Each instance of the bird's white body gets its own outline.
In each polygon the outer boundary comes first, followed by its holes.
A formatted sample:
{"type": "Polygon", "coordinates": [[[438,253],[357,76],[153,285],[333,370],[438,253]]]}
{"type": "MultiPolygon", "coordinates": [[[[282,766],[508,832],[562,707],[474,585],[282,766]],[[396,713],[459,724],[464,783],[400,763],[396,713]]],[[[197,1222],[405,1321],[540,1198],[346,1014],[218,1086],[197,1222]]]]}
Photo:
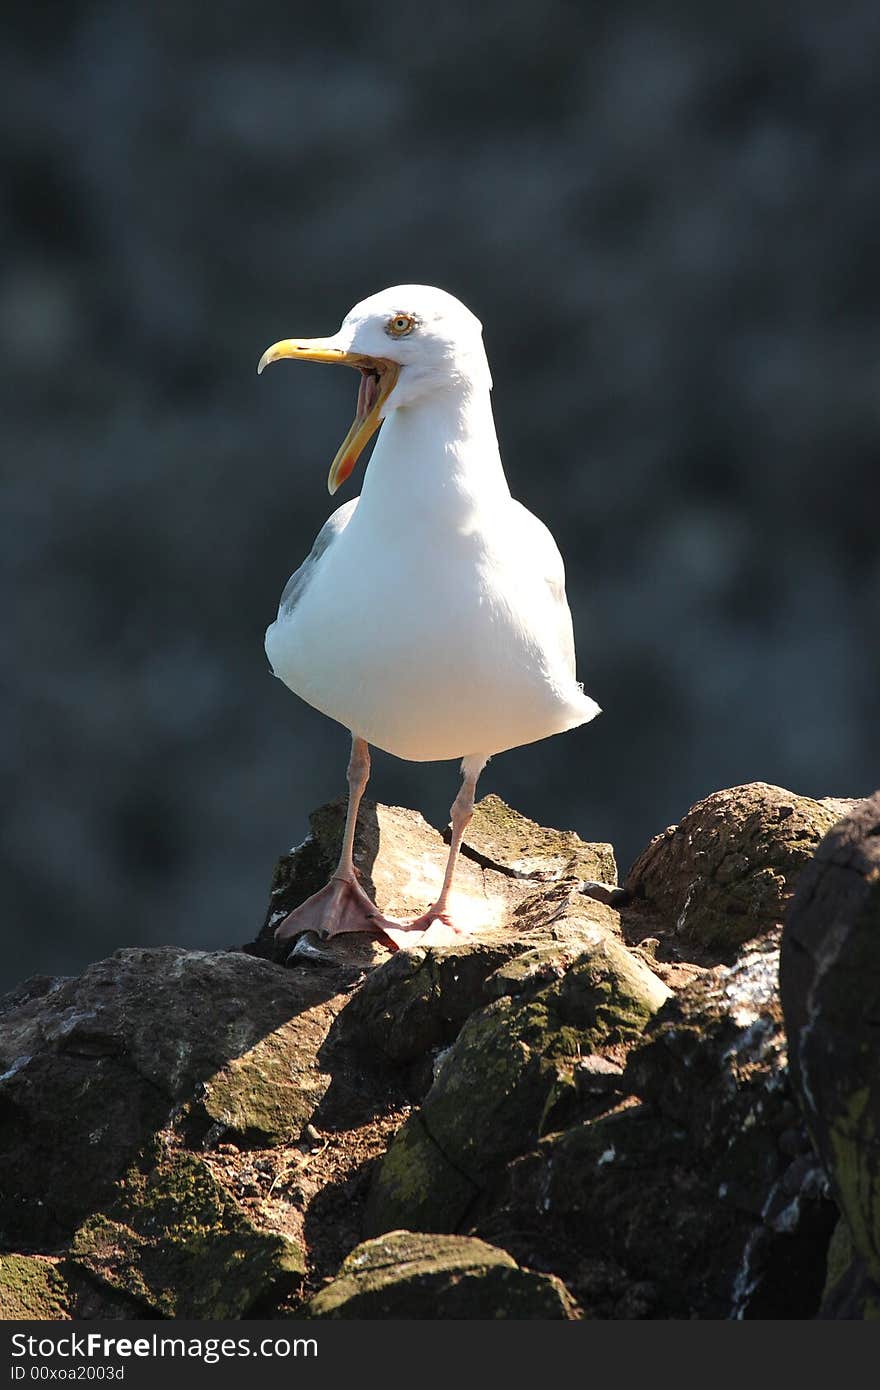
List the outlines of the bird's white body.
{"type": "Polygon", "coordinates": [[[440,385],[388,410],[359,497],[336,512],[283,596],[278,617],[266,633],[266,650],[275,674],[295,693],[369,743],[407,760],[424,761],[493,754],[584,724],[600,711],[576,682],[571,618],[565,596],[563,563],[548,528],[511,497],[500,460],[489,396],[490,378],[478,363],[473,370],[454,373],[440,385]]]}

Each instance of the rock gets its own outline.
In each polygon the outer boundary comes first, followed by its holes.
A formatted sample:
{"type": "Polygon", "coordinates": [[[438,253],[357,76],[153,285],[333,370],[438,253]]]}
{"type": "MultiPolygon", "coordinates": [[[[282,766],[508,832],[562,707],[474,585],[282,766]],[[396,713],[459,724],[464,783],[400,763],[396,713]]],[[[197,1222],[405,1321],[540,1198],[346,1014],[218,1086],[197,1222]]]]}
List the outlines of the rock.
{"type": "Polygon", "coordinates": [[[577,1090],[579,1096],[605,1095],[621,1090],[624,1071],[622,1067],[597,1054],[590,1054],[579,1059],[574,1068],[574,1077],[577,1090]]]}
{"type": "Polygon", "coordinates": [[[127,1171],[103,1211],[89,1217],[76,1232],[71,1247],[71,1260],[115,1290],[136,1299],[166,1318],[223,1319],[240,1317],[280,1282],[305,1272],[304,1256],[297,1244],[277,1234],[260,1230],[219,1185],[205,1160],[186,1153],[163,1152],[159,1147],[127,1171]]]}
{"type": "Polygon", "coordinates": [[[652,1103],[678,1124],[686,1125],[696,1142],[711,1143],[721,1128],[733,1133],[754,1128],[756,1106],[761,1114],[768,1101],[783,1089],[787,1056],[778,991],[779,931],[761,940],[732,966],[709,970],[669,1002],[647,1030],[643,1043],[629,1055],[625,1077],[630,1092],[652,1103]]]}
{"type": "MultiPolygon", "coordinates": [[[[390,951],[370,940],[334,939],[281,965],[251,953],[141,949],[121,951],[73,979],[33,978],[0,1002],[0,1242],[0,1297],[16,1316],[72,1318],[369,1316],[814,1317],[867,1317],[878,1310],[874,1031],[879,1011],[876,825],[870,806],[833,832],[803,878],[785,936],[786,1015],[792,1038],[795,1077],[823,1161],[817,1156],[788,1082],[786,1043],[777,985],[778,928],[767,925],[728,963],[707,968],[705,940],[672,933],[661,894],[623,902],[619,911],[583,893],[587,846],[535,828],[489,799],[464,869],[469,901],[490,917],[455,944],[390,951]],[[828,1165],[846,1222],[828,1248],[838,1215],[822,1164],[828,1165]]],[[[770,788],[722,793],[691,839],[692,862],[711,818],[726,849],[704,882],[722,928],[768,906],[771,878],[779,910],[803,839],[787,840],[785,874],[771,832],[801,816],[801,802],[785,815],[770,788]],[[724,884],[741,908],[726,914],[724,884]],[[753,846],[737,860],[732,844],[753,846]]],[[[445,860],[443,839],[412,813],[379,806],[365,833],[383,861],[363,859],[381,901],[422,906],[423,885],[445,860]]],[[[339,829],[341,806],[316,814],[312,869],[339,829]]],[[[287,888],[304,889],[298,868],[287,888]]]]}
{"type": "Polygon", "coordinates": [[[403,1226],[413,1229],[455,1230],[477,1194],[485,1190],[506,1161],[533,1146],[560,1105],[578,1099],[574,1070],[582,1053],[611,1048],[620,1052],[639,1039],[649,1017],[668,998],[669,990],[613,938],[595,928],[593,941],[574,957],[547,972],[546,948],[518,971],[516,960],[487,981],[487,993],[499,992],[493,1003],[470,1018],[443,1059],[422,1106],[397,1135],[373,1180],[365,1221],[368,1234],[403,1226]]]}
{"type": "Polygon", "coordinates": [[[227,1135],[237,1136],[246,1142],[273,1145],[296,1137],[325,1095],[331,1078],[316,1065],[316,1054],[326,1035],[330,1018],[320,1007],[312,1019],[307,1010],[294,1021],[283,1024],[216,1073],[204,1083],[195,1107],[220,1126],[227,1135]]]}
{"type": "Polygon", "coordinates": [[[824,834],[855,802],[831,799],[816,801],[761,782],[716,792],[694,805],[681,822],[655,837],[634,864],[625,882],[629,893],[655,910],[678,936],[726,959],[744,943],[780,923],[798,877],[824,834]]]}
{"type": "Polygon", "coordinates": [[[739,1229],[732,1239],[742,1241],[742,1256],[732,1288],[730,1316],[797,1316],[796,1308],[813,1308],[820,1284],[824,1253],[835,1215],[823,1171],[804,1134],[794,1127],[787,1067],[787,1049],[778,989],[780,931],[776,928],[729,967],[717,967],[676,997],[649,1026],[647,1041],[628,1058],[625,1079],[632,1091],[685,1130],[692,1154],[702,1153],[722,1201],[731,1205],[752,1229],[739,1229]]]}
{"type": "Polygon", "coordinates": [[[822,1173],[805,1140],[793,1160],[780,1142],[796,1121],[786,1082],[786,1051],[776,987],[777,950],[771,937],[733,967],[707,971],[664,1005],[647,1024],[644,1041],[631,1050],[617,1087],[626,1097],[612,1111],[574,1123],[542,1140],[533,1153],[510,1163],[491,1210],[480,1215],[476,1232],[518,1254],[520,1241],[541,1266],[554,1268],[576,1292],[589,1316],[628,1316],[621,1301],[647,1280],[636,1302],[654,1317],[809,1317],[816,1314],[835,1209],[827,1197],[822,1173]],[[618,1271],[597,1290],[579,1285],[584,1258],[591,1270],[618,1271]],[[581,1261],[566,1265],[558,1250],[575,1248],[581,1261]]]}
{"type": "Polygon", "coordinates": [[[558,1279],[520,1268],[510,1256],[481,1240],[457,1236],[427,1235],[399,1230],[361,1244],[345,1259],[336,1278],[318,1293],[307,1307],[307,1316],[319,1318],[516,1319],[567,1319],[573,1317],[573,1303],[558,1279]]]}
{"type": "Polygon", "coordinates": [[[586,896],[610,906],[619,907],[628,902],[630,896],[626,889],[617,885],[594,880],[584,880],[581,884],[581,892],[586,896]]]}
{"type": "Polygon", "coordinates": [[[243,953],[189,952],[175,948],[134,948],[91,966],[78,978],[16,996],[0,1016],[0,1226],[8,1243],[23,1241],[51,1248],[103,1202],[146,1142],[184,1109],[205,1128],[211,1123],[268,1142],[299,1131],[329,1082],[315,1059],[335,1012],[346,999],[336,996],[342,977],[316,979],[311,971],[287,973],[243,953]]]}
{"type": "Polygon", "coordinates": [[[70,1317],[70,1295],[66,1280],[57,1268],[57,1262],[42,1256],[3,1253],[0,1257],[0,1320],[62,1320],[70,1317]]]}
{"type": "Polygon", "coordinates": [[[516,877],[545,881],[573,878],[610,888],[617,884],[617,870],[612,845],[584,843],[574,831],[560,831],[540,826],[510,807],[494,794],[489,794],[476,804],[473,817],[465,836],[462,852],[487,868],[499,869],[516,877]]]}
{"type": "Polygon", "coordinates": [[[808,1125],[848,1227],[856,1270],[837,1270],[826,1289],[826,1304],[848,1317],[846,1309],[861,1306],[866,1317],[880,1315],[880,1047],[880,797],[879,793],[861,804],[828,833],[803,874],[790,909],[783,938],[781,992],[790,1042],[792,1078],[808,1125]]]}
{"type": "Polygon", "coordinates": [[[841,1217],[836,1226],[829,1246],[825,1286],[823,1290],[819,1317],[825,1320],[880,1320],[880,1286],[869,1276],[864,1260],[854,1245],[851,1230],[845,1217],[841,1217]]]}
{"type": "Polygon", "coordinates": [[[456,1232],[482,1191],[479,1184],[462,1171],[448,1158],[427,1129],[422,1115],[416,1112],[397,1132],[373,1177],[367,1201],[363,1229],[365,1235],[370,1236],[394,1229],[405,1217],[411,1229],[426,1232],[456,1232]]]}
{"type": "Polygon", "coordinates": [[[619,933],[619,916],[604,906],[581,897],[576,885],[560,884],[526,896],[501,928],[488,929],[449,946],[414,947],[400,952],[371,973],[339,1017],[332,1040],[378,1060],[400,1065],[453,1042],[468,1016],[486,1003],[487,982],[505,963],[525,960],[528,949],[543,951],[554,978],[601,932],[619,933]]]}
{"type": "Polygon", "coordinates": [[[68,1258],[10,1252],[0,1254],[0,1319],[21,1319],[43,1321],[107,1319],[136,1319],[143,1316],[143,1305],[104,1286],[99,1286],[68,1258]]]}
{"type": "MultiPolygon", "coordinates": [[[[457,922],[482,934],[506,927],[514,911],[537,891],[541,883],[590,878],[616,883],[616,868],[611,846],[586,844],[573,832],[562,832],[539,827],[492,795],[477,803],[457,868],[452,900],[457,922]]],[[[449,853],[445,838],[415,811],[364,800],[361,805],[353,855],[362,883],[385,915],[402,921],[418,917],[439,894],[449,853]]],[[[274,930],[282,919],[326,882],[339,857],[347,802],[340,798],[311,814],[309,839],[277,863],[266,920],[251,950],[275,961],[284,959],[291,947],[274,943],[274,930]]],[[[390,954],[381,944],[373,944],[365,956],[367,937],[337,940],[332,944],[342,955],[357,950],[366,966],[377,964],[390,954]]]]}

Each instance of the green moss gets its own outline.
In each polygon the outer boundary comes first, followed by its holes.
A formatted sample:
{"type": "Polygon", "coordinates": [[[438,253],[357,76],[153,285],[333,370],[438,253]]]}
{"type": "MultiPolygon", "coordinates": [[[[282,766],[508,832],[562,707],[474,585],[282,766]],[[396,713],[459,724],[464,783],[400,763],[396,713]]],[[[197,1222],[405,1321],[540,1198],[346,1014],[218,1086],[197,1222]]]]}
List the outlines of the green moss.
{"type": "Polygon", "coordinates": [[[454,1230],[463,1213],[462,1201],[447,1201],[444,1174],[468,1179],[473,1192],[487,1189],[506,1161],[533,1148],[562,1105],[575,1102],[574,1064],[582,1054],[637,1041],[649,1016],[668,998],[669,990],[615,940],[603,934],[547,985],[541,970],[503,971],[517,993],[502,996],[470,1018],[442,1061],[420,1113],[398,1133],[375,1176],[370,1201],[372,1231],[402,1226],[418,1230],[454,1230]]]}
{"type": "Polygon", "coordinates": [[[207,1081],[199,1106],[208,1116],[248,1142],[273,1145],[288,1141],[299,1134],[326,1092],[330,1079],[314,1067],[315,1046],[308,1034],[301,1038],[302,1019],[301,1015],[295,1024],[283,1026],[261,1040],[207,1081]]]}
{"type": "Polygon", "coordinates": [[[53,1260],[39,1256],[16,1254],[1,1254],[0,1259],[0,1317],[4,1320],[31,1320],[50,1321],[70,1318],[70,1293],[66,1281],[53,1260]]]}
{"type": "Polygon", "coordinates": [[[840,1217],[835,1227],[828,1248],[825,1281],[822,1298],[823,1304],[833,1300],[837,1288],[849,1271],[854,1255],[854,1249],[851,1233],[845,1219],[840,1217]]]}
{"type": "Polygon", "coordinates": [[[75,1234],[70,1258],[114,1288],[146,1303],[165,1317],[239,1318],[253,1302],[281,1278],[304,1271],[304,1259],[298,1246],[284,1237],[257,1229],[237,1204],[220,1187],[207,1165],[193,1155],[159,1155],[156,1167],[134,1166],[118,1184],[115,1199],[105,1212],[92,1215],[75,1234]]]}
{"type": "Polygon", "coordinates": [[[870,1278],[880,1283],[880,1227],[876,1224],[880,1218],[880,1171],[877,1166],[878,1144],[872,1121],[871,1090],[866,1087],[855,1091],[847,1098],[846,1110],[834,1117],[829,1129],[832,1157],[831,1168],[834,1185],[847,1220],[855,1247],[864,1259],[870,1278]]]}
{"type": "Polygon", "coordinates": [[[369,1236],[404,1226],[417,1231],[436,1231],[455,1230],[477,1194],[477,1186],[451,1164],[426,1131],[419,1115],[415,1115],[397,1132],[376,1176],[370,1192],[364,1220],[364,1231],[369,1236]]]}
{"type": "Polygon", "coordinates": [[[491,1319],[505,1318],[560,1319],[572,1317],[572,1304],[559,1280],[521,1269],[507,1253],[474,1238],[444,1235],[421,1235],[401,1230],[358,1246],[344,1262],[336,1278],[314,1298],[308,1308],[309,1317],[356,1318],[491,1319]]]}
{"type": "Polygon", "coordinates": [[[617,884],[617,869],[611,844],[583,842],[574,831],[561,831],[540,826],[511,808],[498,797],[490,793],[477,804],[464,841],[467,849],[491,863],[526,876],[557,878],[572,877],[617,884]]]}

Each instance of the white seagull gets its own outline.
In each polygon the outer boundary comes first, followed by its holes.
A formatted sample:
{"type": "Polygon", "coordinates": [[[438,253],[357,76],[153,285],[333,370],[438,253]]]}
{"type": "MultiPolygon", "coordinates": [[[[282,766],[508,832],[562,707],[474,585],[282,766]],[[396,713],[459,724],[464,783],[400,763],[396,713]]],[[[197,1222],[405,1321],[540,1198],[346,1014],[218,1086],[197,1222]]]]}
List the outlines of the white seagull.
{"type": "Polygon", "coordinates": [[[331,338],[278,341],[263,354],[257,371],[282,358],[347,365],[361,372],[355,420],[331,466],[328,483],[331,495],[350,475],[361,451],[384,420],[360,493],[329,516],[308,557],[287,583],[264,645],[274,673],[297,695],[350,730],[349,799],[340,861],[329,883],[286,917],[275,932],[279,941],[312,930],[325,937],[356,930],[382,934],[396,946],[415,942],[437,922],[455,931],[448,903],[458,852],[472,814],[477,779],[491,755],[585,724],[601,712],[576,679],[572,621],[565,593],[563,560],[548,528],[511,496],[501,462],[490,400],[491,378],[479,321],[460,301],[439,288],[411,285],[388,288],[356,304],[331,338]],[[359,883],[352,856],[358,809],[370,774],[369,744],[411,761],[461,759],[462,786],[451,808],[451,841],[444,881],[438,899],[413,923],[391,922],[380,913],[359,883]]]}

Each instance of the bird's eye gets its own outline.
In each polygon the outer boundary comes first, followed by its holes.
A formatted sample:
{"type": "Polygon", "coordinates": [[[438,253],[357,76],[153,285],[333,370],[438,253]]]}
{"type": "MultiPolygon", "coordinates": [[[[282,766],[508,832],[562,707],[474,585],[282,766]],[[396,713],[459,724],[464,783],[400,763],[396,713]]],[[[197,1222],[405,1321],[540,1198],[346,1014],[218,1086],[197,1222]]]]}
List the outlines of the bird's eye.
{"type": "Polygon", "coordinates": [[[397,314],[388,320],[386,327],[386,331],[393,336],[398,338],[406,335],[412,332],[416,325],[416,321],[413,315],[407,314],[397,314]]]}

